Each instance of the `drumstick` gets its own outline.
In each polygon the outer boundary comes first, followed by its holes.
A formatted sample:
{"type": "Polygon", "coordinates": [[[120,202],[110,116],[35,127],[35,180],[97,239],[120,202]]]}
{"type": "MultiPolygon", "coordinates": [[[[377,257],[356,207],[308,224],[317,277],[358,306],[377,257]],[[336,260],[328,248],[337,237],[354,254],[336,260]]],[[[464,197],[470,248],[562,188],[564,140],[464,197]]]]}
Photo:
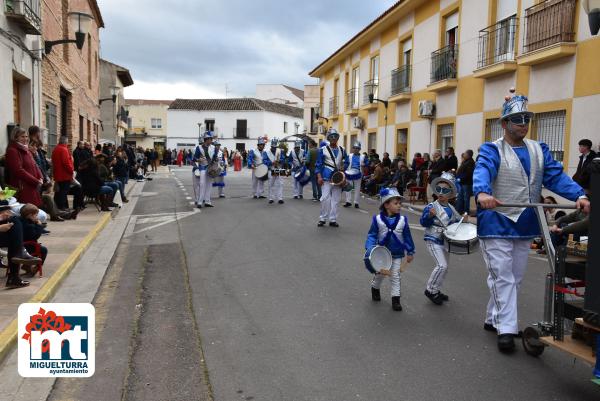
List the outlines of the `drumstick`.
{"type": "Polygon", "coordinates": [[[389,269],[380,269],[379,274],[386,276],[391,276],[391,270],[389,269]]]}
{"type": "Polygon", "coordinates": [[[400,272],[404,272],[408,266],[409,262],[405,259],[402,263],[400,267],[400,272]]]}

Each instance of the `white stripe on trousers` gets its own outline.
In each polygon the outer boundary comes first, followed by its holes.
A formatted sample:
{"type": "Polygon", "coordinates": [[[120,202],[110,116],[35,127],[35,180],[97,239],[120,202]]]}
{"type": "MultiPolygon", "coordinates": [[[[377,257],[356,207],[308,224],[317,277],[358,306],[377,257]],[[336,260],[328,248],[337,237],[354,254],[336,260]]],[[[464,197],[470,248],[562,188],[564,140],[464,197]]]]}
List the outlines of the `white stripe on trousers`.
{"type": "Polygon", "coordinates": [[[518,291],[526,270],[531,240],[527,239],[480,239],[483,257],[488,269],[487,285],[490,291],[490,298],[487,305],[485,322],[493,324],[499,334],[511,333],[518,334],[518,317],[517,313],[518,291]]]}
{"type": "Polygon", "coordinates": [[[268,196],[269,200],[273,200],[274,197],[277,197],[278,201],[283,199],[283,184],[282,177],[278,175],[273,175],[269,171],[269,181],[268,196]]]}
{"type": "MultiPolygon", "coordinates": [[[[394,258],[393,261],[392,266],[390,270],[391,274],[390,276],[391,292],[391,297],[400,296],[400,283],[401,285],[400,269],[402,258],[394,258]]],[[[372,288],[380,289],[383,280],[386,276],[379,274],[373,276],[371,284],[372,288]]]]}
{"type": "Polygon", "coordinates": [[[428,250],[435,262],[435,266],[427,283],[426,289],[430,292],[435,294],[440,291],[447,273],[448,268],[447,253],[443,245],[436,244],[432,241],[425,241],[428,250]]]}
{"type": "Polygon", "coordinates": [[[359,180],[353,180],[349,181],[353,186],[353,190],[351,191],[346,192],[346,202],[351,203],[352,203],[352,194],[354,199],[353,203],[358,205],[360,195],[361,179],[357,179],[359,180]]]}
{"type": "Polygon", "coordinates": [[[320,217],[320,221],[326,221],[328,218],[330,222],[337,222],[337,211],[339,202],[340,202],[342,190],[341,186],[337,186],[331,185],[330,181],[324,181],[322,188],[321,206],[320,217]]]}
{"type": "Polygon", "coordinates": [[[252,173],[252,184],[253,196],[262,196],[262,194],[264,190],[264,182],[263,180],[259,180],[255,175],[255,171],[253,168],[252,173]]]}

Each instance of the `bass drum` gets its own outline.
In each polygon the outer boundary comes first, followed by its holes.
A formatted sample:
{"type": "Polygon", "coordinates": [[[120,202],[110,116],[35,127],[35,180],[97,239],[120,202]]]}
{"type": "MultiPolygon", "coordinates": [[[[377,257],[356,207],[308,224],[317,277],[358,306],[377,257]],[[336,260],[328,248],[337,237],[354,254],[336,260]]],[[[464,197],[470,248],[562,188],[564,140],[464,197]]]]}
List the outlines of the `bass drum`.
{"type": "Polygon", "coordinates": [[[345,175],[347,180],[357,180],[361,178],[361,174],[360,170],[352,168],[349,169],[345,171],[345,175]]]}
{"type": "Polygon", "coordinates": [[[458,223],[458,222],[448,226],[443,233],[447,243],[447,252],[454,254],[463,255],[475,253],[479,247],[479,240],[477,234],[477,225],[470,223],[458,223]]]}
{"type": "Polygon", "coordinates": [[[311,174],[307,167],[305,166],[304,166],[298,170],[294,175],[294,179],[299,182],[300,185],[304,186],[308,184],[310,182],[311,178],[311,174]]]}
{"type": "Polygon", "coordinates": [[[393,262],[391,253],[387,247],[377,245],[369,253],[365,255],[364,262],[366,267],[370,272],[374,272],[383,274],[387,274],[391,268],[393,262]]]}
{"type": "Polygon", "coordinates": [[[261,164],[261,165],[256,166],[254,172],[256,178],[262,181],[264,181],[268,180],[268,174],[269,170],[267,166],[265,164],[261,164]]]}

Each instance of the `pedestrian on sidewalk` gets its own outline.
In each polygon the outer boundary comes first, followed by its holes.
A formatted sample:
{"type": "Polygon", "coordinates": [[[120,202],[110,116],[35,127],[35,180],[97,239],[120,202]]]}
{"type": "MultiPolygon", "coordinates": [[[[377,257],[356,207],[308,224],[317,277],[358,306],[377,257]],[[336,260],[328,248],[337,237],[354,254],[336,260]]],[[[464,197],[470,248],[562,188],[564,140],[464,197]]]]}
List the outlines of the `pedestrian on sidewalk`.
{"type": "Polygon", "coordinates": [[[456,173],[456,178],[459,185],[459,190],[457,198],[456,207],[457,211],[461,214],[470,212],[470,200],[472,196],[473,178],[473,174],[475,167],[475,162],[473,158],[473,151],[469,149],[462,154],[462,161],[456,173]]]}
{"type": "Polygon", "coordinates": [[[6,156],[5,161],[8,174],[7,184],[14,188],[18,191],[16,195],[17,200],[22,203],[32,203],[37,206],[41,205],[41,201],[40,190],[43,183],[43,176],[32,155],[29,148],[29,135],[27,131],[20,127],[16,127],[12,132],[11,141],[6,150],[6,156]]]}
{"type": "Polygon", "coordinates": [[[433,194],[437,195],[437,200],[427,205],[423,211],[420,221],[420,223],[425,229],[425,234],[424,238],[428,250],[435,262],[434,268],[427,283],[424,295],[437,305],[441,305],[450,298],[441,291],[448,268],[448,253],[444,246],[445,241],[443,235],[445,228],[449,225],[460,220],[461,216],[451,204],[450,200],[456,197],[457,191],[452,174],[445,173],[440,177],[436,178],[431,184],[431,189],[433,194]]]}
{"type": "MultiPolygon", "coordinates": [[[[405,256],[408,263],[413,262],[415,247],[410,230],[407,217],[400,214],[403,198],[395,188],[383,188],[380,192],[381,203],[380,208],[380,213],[374,216],[367,237],[365,245],[365,260],[377,245],[386,247],[392,253],[392,266],[390,271],[392,310],[401,312],[402,308],[400,301],[401,293],[401,285],[400,268],[402,264],[402,260],[405,256]]],[[[380,288],[385,274],[376,272],[369,263],[365,263],[368,270],[374,274],[371,284],[371,290],[372,300],[377,302],[381,300],[380,288]]]]}

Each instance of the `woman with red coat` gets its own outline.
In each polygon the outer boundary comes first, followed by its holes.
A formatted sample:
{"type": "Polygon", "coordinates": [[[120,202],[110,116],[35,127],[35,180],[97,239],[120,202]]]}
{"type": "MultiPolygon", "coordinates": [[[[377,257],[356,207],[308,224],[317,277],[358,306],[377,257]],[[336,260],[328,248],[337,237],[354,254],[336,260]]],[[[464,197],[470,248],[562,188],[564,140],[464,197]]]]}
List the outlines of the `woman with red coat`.
{"type": "Polygon", "coordinates": [[[43,183],[43,176],[29,149],[29,136],[27,131],[20,127],[16,127],[13,131],[11,137],[11,141],[6,151],[6,165],[8,169],[8,177],[7,184],[18,191],[16,197],[20,203],[30,203],[41,207],[41,201],[40,188],[43,183]]]}
{"type": "Polygon", "coordinates": [[[178,167],[180,167],[182,166],[183,158],[183,151],[181,150],[179,150],[177,157],[177,163],[178,167]]]}

